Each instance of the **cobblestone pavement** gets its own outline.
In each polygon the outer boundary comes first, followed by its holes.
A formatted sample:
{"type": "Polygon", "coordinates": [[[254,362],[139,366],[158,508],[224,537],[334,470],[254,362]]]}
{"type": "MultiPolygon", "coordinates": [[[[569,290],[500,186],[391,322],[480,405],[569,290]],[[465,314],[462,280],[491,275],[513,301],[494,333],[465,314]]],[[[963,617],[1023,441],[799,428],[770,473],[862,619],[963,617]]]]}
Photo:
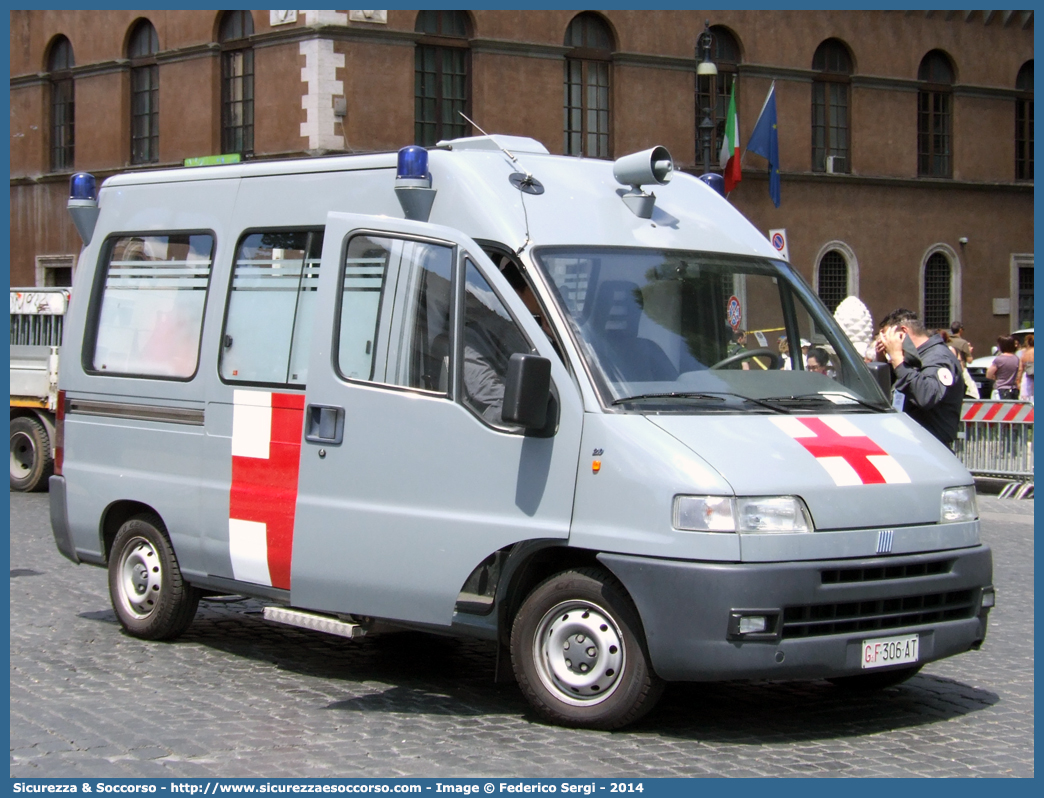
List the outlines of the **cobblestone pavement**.
{"type": "Polygon", "coordinates": [[[1033,502],[980,497],[984,539],[994,548],[997,600],[984,649],[929,665],[908,683],[870,696],[850,695],[824,682],[670,686],[656,710],[634,728],[612,733],[570,730],[537,723],[516,686],[492,684],[494,657],[489,645],[409,632],[351,641],[264,623],[258,603],[205,601],[189,633],[175,643],[148,643],[123,635],[109,604],[105,570],[69,563],[56,552],[49,526],[46,495],[11,494],[11,777],[240,777],[549,776],[553,777],[764,776],[1033,776],[1033,502]]]}

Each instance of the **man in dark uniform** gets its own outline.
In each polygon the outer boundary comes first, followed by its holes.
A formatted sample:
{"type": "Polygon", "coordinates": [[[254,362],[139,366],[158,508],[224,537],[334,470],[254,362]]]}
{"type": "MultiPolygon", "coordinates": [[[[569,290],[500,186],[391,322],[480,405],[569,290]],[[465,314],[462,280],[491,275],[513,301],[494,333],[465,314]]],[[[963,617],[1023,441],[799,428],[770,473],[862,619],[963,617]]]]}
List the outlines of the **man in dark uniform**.
{"type": "Polygon", "coordinates": [[[895,390],[904,396],[903,410],[947,446],[951,447],[956,438],[965,388],[960,363],[939,334],[930,336],[916,313],[899,307],[881,321],[881,332],[876,341],[877,352],[892,366],[895,390]],[[908,351],[911,344],[914,351],[908,351]]]}

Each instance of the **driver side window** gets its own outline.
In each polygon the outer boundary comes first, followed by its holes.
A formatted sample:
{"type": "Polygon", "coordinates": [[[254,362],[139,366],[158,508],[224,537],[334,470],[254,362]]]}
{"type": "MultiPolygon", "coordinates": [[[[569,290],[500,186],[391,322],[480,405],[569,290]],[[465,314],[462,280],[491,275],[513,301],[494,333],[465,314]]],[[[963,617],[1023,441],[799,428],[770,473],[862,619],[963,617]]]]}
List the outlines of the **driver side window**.
{"type": "Polygon", "coordinates": [[[532,347],[502,302],[472,262],[467,260],[465,270],[465,293],[462,348],[463,354],[463,402],[487,423],[494,426],[505,427],[501,415],[508,364],[512,354],[533,352],[532,347]]]}

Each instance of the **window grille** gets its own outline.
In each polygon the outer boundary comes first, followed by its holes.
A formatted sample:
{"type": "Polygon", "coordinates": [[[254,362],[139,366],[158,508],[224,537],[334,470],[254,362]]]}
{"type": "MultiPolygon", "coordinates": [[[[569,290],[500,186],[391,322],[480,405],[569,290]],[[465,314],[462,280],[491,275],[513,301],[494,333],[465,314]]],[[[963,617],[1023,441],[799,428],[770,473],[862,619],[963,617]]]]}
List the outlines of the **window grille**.
{"type": "Polygon", "coordinates": [[[848,267],[847,262],[842,254],[835,250],[830,250],[821,259],[818,271],[818,284],[817,288],[819,296],[832,314],[848,293],[848,267]]]}
{"type": "Polygon", "coordinates": [[[135,27],[131,35],[128,54],[131,64],[131,164],[153,163],[158,161],[158,115],[159,111],[158,100],[159,76],[155,56],[159,48],[156,30],[148,20],[141,20],[135,27]]]}
{"type": "Polygon", "coordinates": [[[1020,70],[1016,83],[1016,88],[1019,94],[1016,100],[1016,131],[1015,135],[1016,155],[1016,179],[1033,181],[1033,61],[1029,60],[1020,70]]]}
{"type": "Polygon", "coordinates": [[[1034,277],[1033,266],[1028,267],[1019,267],[1018,272],[1018,324],[1019,328],[1032,327],[1034,322],[1034,277]]]}
{"type": "Polygon", "coordinates": [[[827,171],[827,157],[834,156],[832,164],[834,172],[849,172],[849,87],[852,68],[847,49],[839,40],[827,40],[820,45],[814,56],[812,68],[819,73],[813,83],[812,104],[812,167],[814,171],[827,171]]]}
{"type": "Polygon", "coordinates": [[[418,14],[415,30],[426,35],[419,40],[415,53],[415,143],[422,146],[432,146],[440,140],[456,138],[468,135],[471,127],[460,114],[470,115],[468,24],[466,13],[459,11],[423,11],[418,14]]]}
{"type": "Polygon", "coordinates": [[[254,55],[249,39],[254,33],[253,21],[250,11],[229,11],[224,14],[221,21],[219,36],[222,48],[222,80],[221,85],[222,107],[222,152],[252,155],[254,150],[254,55]]]}
{"type": "Polygon", "coordinates": [[[74,81],[70,71],[74,65],[73,51],[70,43],[66,37],[58,36],[52,45],[48,60],[48,70],[50,74],[50,159],[51,171],[62,171],[74,169],[74,81]]]}
{"type": "Polygon", "coordinates": [[[611,35],[605,23],[596,14],[585,12],[575,17],[567,28],[564,45],[571,48],[565,62],[563,110],[564,132],[564,153],[570,155],[581,155],[598,158],[610,158],[612,152],[610,123],[611,113],[611,78],[610,61],[613,47],[611,35]]]}
{"type": "Polygon", "coordinates": [[[953,72],[947,57],[939,51],[932,51],[922,61],[917,78],[924,84],[918,94],[918,174],[922,176],[952,177],[952,85],[954,81],[953,72]]]}
{"type": "Polygon", "coordinates": [[[923,318],[925,326],[930,330],[948,328],[951,320],[951,266],[949,261],[942,253],[934,253],[929,257],[924,269],[924,307],[923,318]]]}

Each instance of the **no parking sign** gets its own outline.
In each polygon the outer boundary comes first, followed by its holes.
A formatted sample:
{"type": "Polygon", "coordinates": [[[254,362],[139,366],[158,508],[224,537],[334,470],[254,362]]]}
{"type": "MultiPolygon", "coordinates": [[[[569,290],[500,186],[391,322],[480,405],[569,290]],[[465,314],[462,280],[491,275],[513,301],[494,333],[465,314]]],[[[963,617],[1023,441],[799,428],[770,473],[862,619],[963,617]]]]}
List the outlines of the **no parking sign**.
{"type": "Polygon", "coordinates": [[[773,247],[779,254],[782,259],[789,262],[789,253],[786,233],[785,229],[769,230],[769,238],[773,247]]]}
{"type": "Polygon", "coordinates": [[[729,298],[727,305],[727,320],[734,331],[739,328],[742,318],[741,306],[738,298],[734,295],[729,298]]]}

